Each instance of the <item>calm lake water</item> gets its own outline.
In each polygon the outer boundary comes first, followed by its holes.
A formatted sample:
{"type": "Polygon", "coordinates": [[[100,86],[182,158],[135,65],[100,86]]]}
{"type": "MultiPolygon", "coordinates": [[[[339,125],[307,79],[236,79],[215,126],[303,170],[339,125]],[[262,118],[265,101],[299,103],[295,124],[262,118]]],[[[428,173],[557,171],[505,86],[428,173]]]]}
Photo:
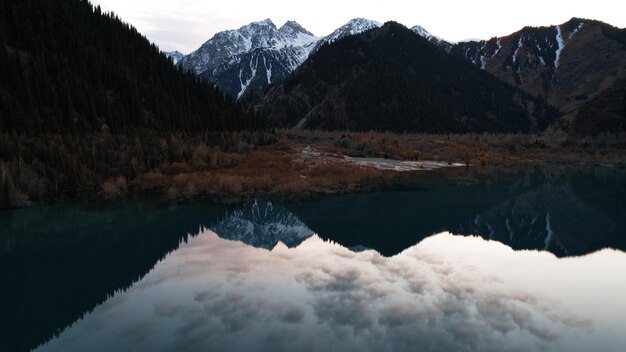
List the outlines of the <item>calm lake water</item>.
{"type": "Polygon", "coordinates": [[[226,207],[199,200],[171,205],[158,201],[131,201],[116,203],[75,203],[0,212],[0,351],[251,351],[337,350],[356,351],[625,351],[626,341],[626,172],[616,169],[551,167],[482,174],[474,170],[437,171],[408,177],[393,191],[326,197],[310,201],[278,204],[262,200],[247,200],[243,206],[226,207]]]}

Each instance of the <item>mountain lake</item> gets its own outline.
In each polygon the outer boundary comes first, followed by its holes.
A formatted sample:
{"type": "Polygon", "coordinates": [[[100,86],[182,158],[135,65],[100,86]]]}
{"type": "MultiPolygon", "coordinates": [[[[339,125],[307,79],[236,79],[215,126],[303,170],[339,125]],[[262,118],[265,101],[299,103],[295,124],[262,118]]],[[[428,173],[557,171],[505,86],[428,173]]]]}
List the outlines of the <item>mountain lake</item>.
{"type": "Polygon", "coordinates": [[[0,212],[0,350],[5,351],[325,351],[329,350],[362,351],[625,351],[626,339],[626,171],[612,168],[551,166],[465,177],[466,168],[421,172],[409,175],[392,190],[320,197],[308,201],[280,202],[251,199],[238,206],[224,206],[200,199],[174,203],[149,199],[112,202],[71,202],[0,212]]]}

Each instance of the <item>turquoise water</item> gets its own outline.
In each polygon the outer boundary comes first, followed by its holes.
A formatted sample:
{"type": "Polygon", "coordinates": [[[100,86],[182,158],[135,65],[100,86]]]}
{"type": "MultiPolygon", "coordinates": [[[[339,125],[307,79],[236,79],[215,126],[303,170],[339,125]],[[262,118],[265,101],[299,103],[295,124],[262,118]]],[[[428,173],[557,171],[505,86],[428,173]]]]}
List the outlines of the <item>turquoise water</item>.
{"type": "Polygon", "coordinates": [[[408,178],[393,191],[327,197],[305,202],[276,203],[250,199],[241,206],[225,207],[201,200],[170,204],[159,201],[132,201],[116,203],[73,203],[0,212],[0,345],[10,352],[37,349],[46,351],[179,350],[546,350],[623,350],[626,310],[621,299],[626,293],[626,207],[626,175],[618,169],[534,168],[530,170],[476,176],[474,172],[461,170],[449,178],[437,173],[408,178]]]}

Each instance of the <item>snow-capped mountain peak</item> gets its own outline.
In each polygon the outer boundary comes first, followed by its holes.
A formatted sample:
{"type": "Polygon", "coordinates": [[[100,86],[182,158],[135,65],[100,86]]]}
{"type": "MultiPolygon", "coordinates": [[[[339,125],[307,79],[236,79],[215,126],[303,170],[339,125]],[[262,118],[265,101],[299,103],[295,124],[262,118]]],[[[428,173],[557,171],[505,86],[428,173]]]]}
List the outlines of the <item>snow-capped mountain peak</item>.
{"type": "Polygon", "coordinates": [[[280,34],[282,47],[310,47],[307,51],[307,56],[313,43],[317,42],[319,38],[315,36],[310,32],[304,28],[298,23],[294,21],[287,21],[283,26],[278,29],[278,33],[280,34]]]}
{"type": "Polygon", "coordinates": [[[371,20],[363,18],[354,18],[349,21],[328,35],[319,40],[311,51],[312,54],[317,51],[322,45],[330,43],[348,36],[358,34],[372,29],[381,27],[383,25],[381,23],[371,20]]]}
{"type": "Polygon", "coordinates": [[[334,31],[323,39],[327,42],[332,42],[347,36],[361,33],[371,29],[382,27],[381,23],[363,18],[354,18],[349,21],[334,31]]]}
{"type": "Polygon", "coordinates": [[[269,26],[275,28],[277,28],[276,27],[272,21],[272,20],[268,18],[263,20],[253,22],[246,26],[243,27],[258,26],[269,26]]]}
{"type": "Polygon", "coordinates": [[[234,30],[229,30],[217,33],[197,50],[182,59],[182,65],[214,83],[238,99],[251,92],[259,91],[264,87],[272,83],[283,79],[299,66],[314,52],[322,45],[350,35],[356,34],[382,26],[378,22],[361,18],[354,18],[326,37],[320,38],[315,36],[295,21],[288,21],[278,29],[270,19],[251,23],[234,30]]]}
{"type": "Polygon", "coordinates": [[[410,29],[415,33],[419,35],[427,40],[432,43],[447,51],[452,47],[453,43],[451,43],[434,35],[427,30],[423,26],[416,25],[410,29]]]}
{"type": "Polygon", "coordinates": [[[417,25],[413,27],[412,26],[411,30],[421,36],[427,39],[429,39],[433,37],[433,35],[424,28],[421,26],[417,25]]]}
{"type": "Polygon", "coordinates": [[[231,61],[240,55],[260,49],[271,49],[278,50],[287,47],[299,47],[306,46],[319,39],[307,31],[295,21],[289,21],[279,29],[275,25],[269,18],[261,21],[253,22],[238,29],[219,32],[206,42],[197,50],[185,57],[182,61],[183,66],[200,74],[210,69],[214,69],[225,62],[231,61]]]}
{"type": "Polygon", "coordinates": [[[295,21],[288,20],[283,26],[279,28],[279,32],[286,36],[287,37],[295,37],[301,34],[304,34],[313,37],[315,36],[312,33],[308,31],[295,21]]]}

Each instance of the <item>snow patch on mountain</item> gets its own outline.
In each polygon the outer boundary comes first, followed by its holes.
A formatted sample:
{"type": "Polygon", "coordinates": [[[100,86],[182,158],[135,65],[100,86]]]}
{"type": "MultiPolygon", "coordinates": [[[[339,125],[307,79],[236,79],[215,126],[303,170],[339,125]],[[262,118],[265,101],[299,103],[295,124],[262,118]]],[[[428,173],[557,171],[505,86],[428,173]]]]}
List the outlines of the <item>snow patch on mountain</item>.
{"type": "Polygon", "coordinates": [[[486,43],[481,47],[480,51],[481,55],[480,54],[481,69],[484,70],[485,70],[487,61],[486,59],[486,55],[484,53],[483,55],[486,44],[486,43]]]}
{"type": "Polygon", "coordinates": [[[523,42],[523,36],[519,35],[521,36],[519,37],[517,47],[514,53],[512,58],[513,64],[514,65],[515,65],[517,58],[519,50],[522,48],[523,42]]]}
{"type": "Polygon", "coordinates": [[[251,75],[248,79],[244,81],[242,78],[242,74],[243,70],[240,70],[239,74],[239,78],[241,86],[241,90],[239,92],[237,96],[238,100],[245,92],[247,88],[250,84],[252,80],[255,76],[256,78],[256,73],[258,65],[258,55],[255,62],[255,58],[251,58],[250,61],[249,66],[251,71],[251,75]]]}
{"type": "Polygon", "coordinates": [[[565,45],[562,34],[561,29],[561,27],[557,25],[556,28],[556,39],[558,46],[557,50],[556,51],[556,56],[554,64],[555,72],[559,65],[559,61],[561,53],[565,45]]]}
{"type": "Polygon", "coordinates": [[[501,39],[502,38],[498,38],[496,42],[497,46],[497,48],[492,56],[492,57],[496,57],[501,49],[502,48],[501,39]]]}
{"type": "Polygon", "coordinates": [[[266,72],[266,76],[268,85],[271,84],[271,78],[272,68],[271,61],[268,68],[265,56],[263,56],[264,68],[265,66],[266,72]]]}
{"type": "Polygon", "coordinates": [[[417,34],[427,39],[429,39],[433,37],[433,35],[425,29],[422,27],[418,25],[415,26],[410,29],[417,34]]]}
{"type": "Polygon", "coordinates": [[[584,24],[585,23],[580,23],[573,29],[569,36],[569,39],[571,39],[579,30],[583,28],[584,24]]]}

